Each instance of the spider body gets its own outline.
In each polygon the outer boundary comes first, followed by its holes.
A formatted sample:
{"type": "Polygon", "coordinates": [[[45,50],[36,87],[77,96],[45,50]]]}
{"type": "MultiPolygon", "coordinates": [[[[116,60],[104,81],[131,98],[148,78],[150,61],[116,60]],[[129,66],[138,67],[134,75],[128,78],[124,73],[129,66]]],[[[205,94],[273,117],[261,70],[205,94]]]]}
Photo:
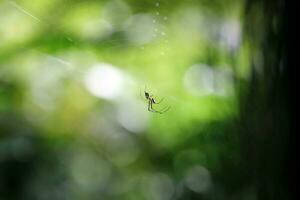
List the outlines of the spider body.
{"type": "Polygon", "coordinates": [[[149,99],[150,96],[148,92],[144,92],[145,94],[146,99],[149,99]]]}
{"type": "Polygon", "coordinates": [[[157,103],[154,98],[151,98],[152,103],[156,104],[157,103]]]}
{"type": "Polygon", "coordinates": [[[161,110],[157,110],[153,108],[153,104],[158,104],[162,102],[163,100],[162,98],[158,103],[153,96],[154,95],[150,95],[148,92],[144,91],[144,93],[145,97],[148,102],[148,111],[161,114],[169,110],[170,108],[170,106],[167,106],[165,107],[161,110]]]}

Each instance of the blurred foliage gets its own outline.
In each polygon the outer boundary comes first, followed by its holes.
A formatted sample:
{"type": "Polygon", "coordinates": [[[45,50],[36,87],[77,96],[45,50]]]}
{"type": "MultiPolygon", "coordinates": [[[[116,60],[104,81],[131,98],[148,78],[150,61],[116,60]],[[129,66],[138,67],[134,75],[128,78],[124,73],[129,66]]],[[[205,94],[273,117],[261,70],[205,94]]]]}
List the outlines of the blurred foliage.
{"type": "MultiPolygon", "coordinates": [[[[73,0],[15,0],[17,1],[0,1],[0,199],[126,199],[130,200],[205,199],[274,199],[276,181],[283,181],[279,175],[275,182],[268,183],[268,176],[258,175],[268,171],[271,176],[281,172],[283,160],[270,159],[270,165],[275,164],[279,167],[272,171],[262,160],[271,155],[284,159],[285,151],[280,154],[279,149],[285,149],[287,144],[282,134],[288,130],[288,121],[286,103],[286,93],[278,93],[276,102],[267,109],[274,90],[284,91],[284,62],[278,53],[282,48],[281,34],[282,4],[274,1],[274,9],[278,9],[278,14],[264,16],[266,8],[273,3],[236,0],[213,1],[209,0],[163,0],[159,1],[145,0],[87,0],[83,1],[73,0]],[[265,140],[261,140],[254,134],[263,132],[266,123],[270,123],[268,131],[272,132],[278,128],[278,134],[265,155],[254,157],[264,151],[265,140]],[[147,112],[148,103],[143,94],[145,90],[159,99],[165,98],[162,103],[154,106],[157,111],[171,105],[170,110],[162,114],[147,112]],[[275,110],[276,117],[270,117],[269,110],[275,110]],[[265,116],[263,123],[255,117],[265,116]],[[282,118],[282,125],[274,126],[282,118]],[[273,46],[269,45],[270,40],[274,41],[273,46]],[[258,153],[251,148],[259,148],[258,153]],[[269,193],[264,190],[269,185],[269,193]],[[284,141],[277,146],[277,141],[284,141]]],[[[283,189],[281,199],[287,195],[283,189]]]]}

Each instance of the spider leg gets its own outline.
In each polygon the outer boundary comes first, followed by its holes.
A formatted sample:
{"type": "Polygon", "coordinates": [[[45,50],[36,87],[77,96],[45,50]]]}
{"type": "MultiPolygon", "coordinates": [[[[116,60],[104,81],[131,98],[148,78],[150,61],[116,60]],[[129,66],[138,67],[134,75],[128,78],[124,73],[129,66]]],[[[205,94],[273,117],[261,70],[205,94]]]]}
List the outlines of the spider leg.
{"type": "Polygon", "coordinates": [[[152,112],[152,103],[150,99],[148,101],[148,111],[152,112]]]}
{"type": "Polygon", "coordinates": [[[160,110],[156,110],[152,108],[152,112],[153,112],[157,113],[162,114],[168,111],[171,107],[172,106],[168,106],[164,107],[164,108],[160,110]]]}
{"type": "Polygon", "coordinates": [[[151,99],[149,99],[151,112],[156,112],[156,111],[153,107],[153,100],[151,99]]]}
{"type": "Polygon", "coordinates": [[[153,108],[153,103],[152,99],[149,99],[148,104],[148,111],[156,113],[160,113],[153,108]]]}
{"type": "Polygon", "coordinates": [[[171,107],[172,106],[167,106],[165,107],[159,111],[156,111],[161,114],[162,114],[168,111],[171,107]]]}
{"type": "Polygon", "coordinates": [[[156,113],[163,114],[161,112],[154,109],[152,109],[151,112],[156,113]]]}
{"type": "Polygon", "coordinates": [[[159,102],[155,102],[155,104],[157,104],[161,103],[164,99],[163,97],[159,102]]]}

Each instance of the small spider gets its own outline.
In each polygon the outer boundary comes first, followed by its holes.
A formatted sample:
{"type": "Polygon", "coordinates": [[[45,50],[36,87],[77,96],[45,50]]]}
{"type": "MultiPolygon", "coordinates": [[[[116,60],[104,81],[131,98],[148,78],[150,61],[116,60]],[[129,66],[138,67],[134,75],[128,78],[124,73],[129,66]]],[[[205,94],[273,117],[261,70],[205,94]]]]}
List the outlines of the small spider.
{"type": "Polygon", "coordinates": [[[155,99],[154,96],[149,94],[148,92],[144,91],[144,93],[145,97],[148,102],[148,111],[156,113],[162,114],[166,112],[170,109],[170,106],[167,106],[160,110],[157,110],[153,108],[153,104],[160,104],[164,99],[163,97],[158,103],[155,99]]]}

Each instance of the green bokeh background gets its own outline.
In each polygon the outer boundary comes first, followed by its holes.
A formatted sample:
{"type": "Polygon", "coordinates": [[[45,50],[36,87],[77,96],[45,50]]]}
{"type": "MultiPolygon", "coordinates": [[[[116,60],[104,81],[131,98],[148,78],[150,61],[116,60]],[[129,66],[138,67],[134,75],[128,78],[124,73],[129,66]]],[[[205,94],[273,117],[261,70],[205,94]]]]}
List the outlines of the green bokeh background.
{"type": "MultiPolygon", "coordinates": [[[[258,67],[253,69],[259,74],[262,69],[261,55],[256,46],[244,33],[245,13],[245,2],[241,0],[203,1],[191,0],[186,1],[118,0],[106,1],[84,0],[19,0],[15,1],[0,1],[0,178],[0,199],[126,199],[130,200],[205,199],[239,199],[252,200],[257,199],[257,189],[252,181],[248,164],[241,151],[241,129],[240,106],[251,76],[251,54],[255,54],[258,67]],[[147,112],[147,102],[143,96],[144,89],[158,99],[164,98],[163,103],[154,106],[158,111],[169,105],[171,109],[162,114],[147,112]],[[109,78],[111,74],[105,74],[95,80],[90,77],[103,67],[122,80],[121,84],[109,78]],[[94,94],[87,80],[92,80],[98,94],[94,94]]],[[[257,22],[253,21],[254,25],[260,25],[261,16],[257,10],[257,22]]]]}

